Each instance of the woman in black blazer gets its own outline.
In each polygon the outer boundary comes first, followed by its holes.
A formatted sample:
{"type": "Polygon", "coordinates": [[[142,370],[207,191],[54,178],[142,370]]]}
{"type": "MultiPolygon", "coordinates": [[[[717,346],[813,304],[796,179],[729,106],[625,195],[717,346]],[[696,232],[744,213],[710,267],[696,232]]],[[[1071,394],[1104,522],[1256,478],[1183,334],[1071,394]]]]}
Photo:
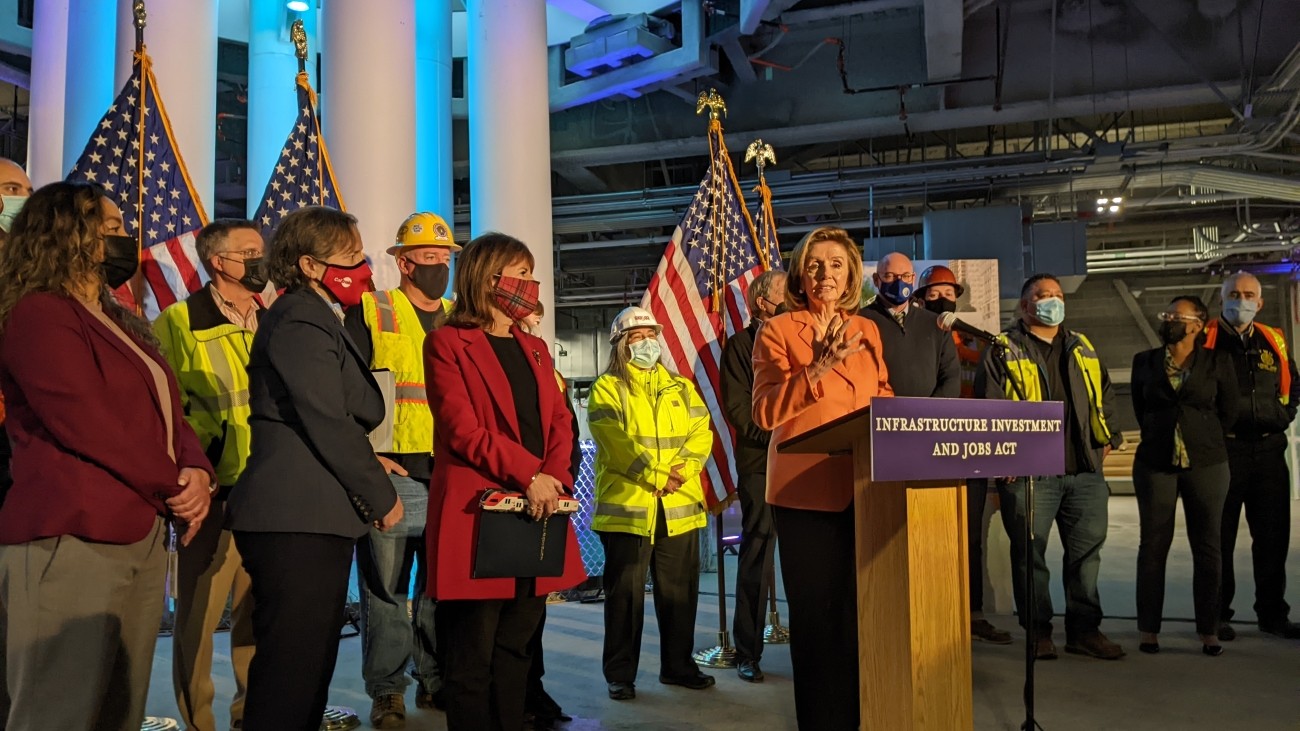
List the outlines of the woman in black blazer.
{"type": "Polygon", "coordinates": [[[1142,652],[1157,653],[1163,606],[1166,562],[1174,534],[1176,501],[1181,495],[1193,557],[1193,589],[1196,626],[1206,655],[1215,656],[1223,653],[1216,635],[1221,574],[1220,540],[1221,516],[1230,481],[1224,433],[1235,422],[1237,407],[1237,381],[1231,361],[1201,346],[1209,312],[1197,296],[1179,296],[1161,314],[1160,336],[1165,346],[1136,354],[1133,361],[1131,386],[1135,413],[1141,428],[1141,441],[1136,453],[1133,476],[1140,517],[1140,543],[1137,564],[1137,609],[1142,652]]]}
{"type": "Polygon", "coordinates": [[[401,520],[402,507],[366,436],[385,418],[385,402],[367,364],[343,328],[343,308],[356,304],[371,278],[353,216],[331,209],[311,206],[287,215],[278,227],[268,252],[269,278],[287,289],[263,317],[253,341],[249,364],[251,451],[246,468],[229,497],[227,522],[250,577],[254,603],[253,628],[257,651],[250,665],[243,728],[247,731],[314,731],[319,728],[335,664],[354,545],[372,524],[384,531],[401,520]]]}

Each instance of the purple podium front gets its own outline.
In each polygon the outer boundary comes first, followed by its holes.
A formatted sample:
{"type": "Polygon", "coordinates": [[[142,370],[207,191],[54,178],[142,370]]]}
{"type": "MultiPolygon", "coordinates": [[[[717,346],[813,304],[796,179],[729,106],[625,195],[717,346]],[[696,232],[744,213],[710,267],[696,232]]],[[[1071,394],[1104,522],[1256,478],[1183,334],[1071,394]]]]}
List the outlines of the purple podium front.
{"type": "Polygon", "coordinates": [[[961,399],[879,398],[867,408],[779,444],[778,451],[797,453],[852,454],[854,463],[854,498],[856,521],[861,729],[973,729],[965,478],[1061,474],[1064,468],[1063,404],[1059,402],[1025,402],[961,399]]]}

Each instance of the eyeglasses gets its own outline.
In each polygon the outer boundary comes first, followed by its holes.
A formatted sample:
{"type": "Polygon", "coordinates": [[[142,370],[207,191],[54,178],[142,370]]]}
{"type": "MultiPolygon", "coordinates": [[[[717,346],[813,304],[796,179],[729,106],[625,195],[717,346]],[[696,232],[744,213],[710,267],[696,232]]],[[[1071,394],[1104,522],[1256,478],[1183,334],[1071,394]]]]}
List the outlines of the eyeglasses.
{"type": "Polygon", "coordinates": [[[900,274],[886,273],[878,275],[881,281],[886,283],[890,283],[897,280],[901,280],[907,283],[913,283],[916,276],[914,272],[908,272],[910,273],[900,274]]]}
{"type": "Polygon", "coordinates": [[[1201,323],[1201,318],[1190,315],[1184,315],[1172,312],[1162,312],[1158,314],[1158,319],[1165,322],[1174,322],[1201,323]]]}
{"type": "Polygon", "coordinates": [[[259,258],[264,255],[263,251],[255,249],[248,249],[239,251],[228,251],[219,253],[218,256],[228,259],[238,261],[244,261],[248,259],[259,258]]]}

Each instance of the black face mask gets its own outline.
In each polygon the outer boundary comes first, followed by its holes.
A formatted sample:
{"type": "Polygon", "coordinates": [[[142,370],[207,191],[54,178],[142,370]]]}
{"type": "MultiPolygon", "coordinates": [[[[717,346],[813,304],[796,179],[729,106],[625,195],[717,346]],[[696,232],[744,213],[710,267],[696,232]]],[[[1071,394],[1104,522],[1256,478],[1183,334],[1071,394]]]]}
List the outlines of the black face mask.
{"type": "Polygon", "coordinates": [[[1185,337],[1187,333],[1187,323],[1183,322],[1162,322],[1159,328],[1159,336],[1162,342],[1166,345],[1172,345],[1182,341],[1185,337]]]}
{"type": "Polygon", "coordinates": [[[444,263],[440,264],[417,264],[411,262],[413,269],[409,276],[411,280],[424,295],[431,299],[439,299],[445,294],[449,278],[449,265],[444,263]]]}
{"type": "Polygon", "coordinates": [[[245,274],[238,280],[240,284],[250,291],[256,293],[264,291],[268,283],[268,280],[263,271],[264,257],[257,257],[244,260],[245,274]]]}
{"type": "Polygon", "coordinates": [[[137,239],[129,236],[119,235],[106,235],[104,242],[104,260],[101,264],[101,270],[107,283],[110,288],[117,289],[130,281],[134,277],[140,266],[140,247],[137,239]]]}
{"type": "Polygon", "coordinates": [[[774,310],[774,316],[782,315],[789,311],[789,307],[783,300],[774,310]]]}
{"type": "Polygon", "coordinates": [[[925,309],[936,314],[940,314],[956,312],[957,306],[957,302],[943,298],[937,298],[939,299],[927,300],[924,303],[925,309]]]}

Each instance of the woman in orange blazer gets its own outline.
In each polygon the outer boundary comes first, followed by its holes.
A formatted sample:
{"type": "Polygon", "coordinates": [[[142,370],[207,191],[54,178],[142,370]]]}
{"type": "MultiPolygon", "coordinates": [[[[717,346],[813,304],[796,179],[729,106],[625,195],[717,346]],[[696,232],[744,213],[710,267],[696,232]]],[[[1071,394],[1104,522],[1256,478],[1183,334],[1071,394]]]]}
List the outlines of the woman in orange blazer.
{"type": "Polygon", "coordinates": [[[430,487],[426,537],[429,560],[427,594],[438,601],[436,618],[447,702],[447,726],[450,731],[523,731],[527,679],[531,667],[530,642],[543,615],[547,593],[571,588],[586,579],[572,525],[556,521],[549,530],[566,530],[565,564],[561,577],[474,578],[473,571],[480,515],[479,500],[488,487],[526,493],[532,518],[543,521],[554,512],[559,498],[572,493],[572,419],[556,381],[548,344],[515,325],[538,307],[538,283],[533,278],[534,257],[522,242],[501,233],[486,233],[473,240],[458,254],[455,277],[458,300],[448,324],[430,333],[425,342],[426,388],[435,423],[435,458],[430,487]]]}
{"type": "Polygon", "coordinates": [[[797,720],[800,730],[855,731],[858,727],[858,660],[854,513],[852,503],[853,465],[850,456],[777,454],[777,444],[870,404],[876,396],[891,396],[877,325],[857,314],[862,282],[861,254],[844,229],[825,227],[809,232],[793,251],[786,301],[790,311],[767,321],[758,332],[754,353],[753,417],[757,426],[773,432],[768,454],[767,500],[773,509],[788,607],[797,720]]]}

